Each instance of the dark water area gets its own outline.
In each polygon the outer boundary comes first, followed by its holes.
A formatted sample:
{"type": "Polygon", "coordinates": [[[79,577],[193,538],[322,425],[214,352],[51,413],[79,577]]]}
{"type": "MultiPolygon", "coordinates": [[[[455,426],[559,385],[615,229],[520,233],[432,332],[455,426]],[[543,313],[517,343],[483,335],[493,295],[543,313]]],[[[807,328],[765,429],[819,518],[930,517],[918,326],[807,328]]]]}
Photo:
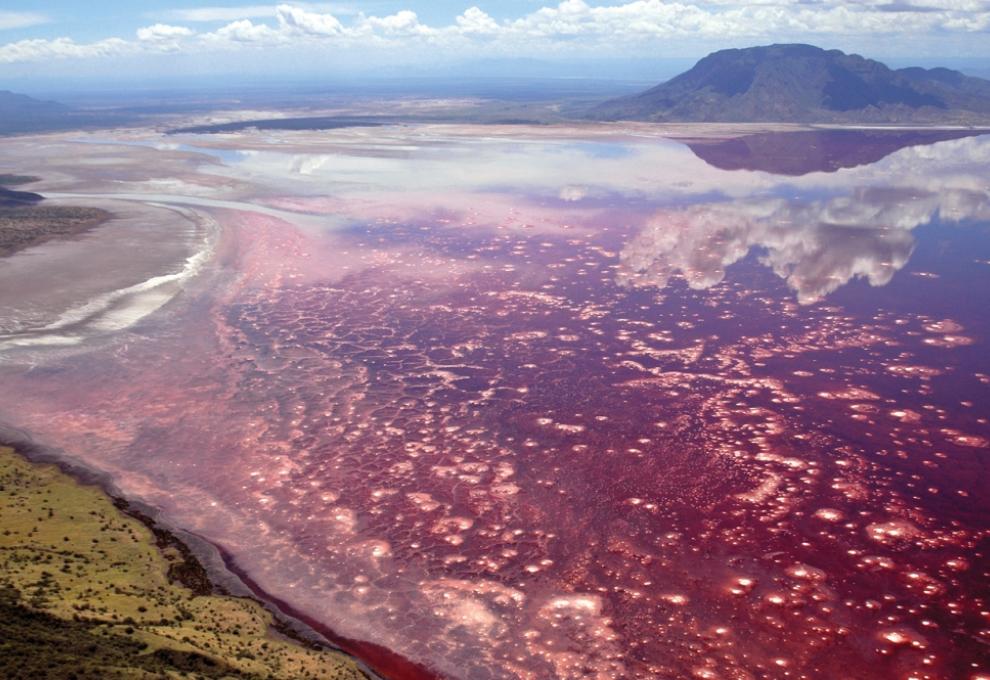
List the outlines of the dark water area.
{"type": "MultiPolygon", "coordinates": [[[[161,508],[172,521],[219,545],[245,580],[393,677],[504,678],[986,678],[990,515],[990,317],[990,137],[974,136],[898,147],[903,137],[856,151],[864,161],[776,176],[774,157],[728,171],[702,162],[689,147],[666,141],[412,140],[399,154],[261,151],[239,157],[234,167],[294,192],[271,204],[308,215],[348,215],[345,227],[321,232],[255,213],[213,211],[226,230],[220,251],[237,284],[189,295],[194,301],[110,349],[3,374],[13,399],[0,400],[2,416],[110,471],[122,488],[161,508]]],[[[800,140],[779,139],[749,147],[799,155],[800,140]]]]}
{"type": "Polygon", "coordinates": [[[9,189],[0,185],[0,208],[22,207],[35,205],[44,198],[40,195],[32,192],[20,191],[9,189]]]}
{"type": "Polygon", "coordinates": [[[184,133],[201,134],[226,133],[240,131],[250,128],[261,130],[328,130],[352,127],[377,127],[392,121],[390,120],[360,119],[331,116],[329,117],[316,117],[284,118],[240,121],[216,124],[201,125],[175,129],[170,131],[171,135],[184,133]]]}
{"type": "Polygon", "coordinates": [[[969,130],[885,130],[824,129],[786,133],[762,133],[721,140],[704,140],[688,144],[691,150],[705,162],[724,170],[754,170],[789,176],[799,176],[815,172],[829,172],[874,163],[895,152],[905,148],[974,136],[981,132],[969,130]]]}

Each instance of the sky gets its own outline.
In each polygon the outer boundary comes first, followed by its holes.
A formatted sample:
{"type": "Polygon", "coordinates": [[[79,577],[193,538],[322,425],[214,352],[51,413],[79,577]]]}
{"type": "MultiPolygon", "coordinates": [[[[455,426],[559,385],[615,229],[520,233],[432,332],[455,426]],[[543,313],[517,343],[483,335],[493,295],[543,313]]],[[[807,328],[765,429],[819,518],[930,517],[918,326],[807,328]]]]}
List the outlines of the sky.
{"type": "Polygon", "coordinates": [[[807,42],[898,63],[990,63],[990,0],[757,0],[743,3],[736,0],[565,0],[556,3],[543,0],[342,0],[338,2],[196,2],[189,0],[47,0],[4,0],[0,5],[0,84],[77,79],[81,82],[168,78],[291,79],[353,75],[471,74],[474,67],[489,75],[514,75],[542,64],[564,77],[599,72],[602,64],[613,64],[610,73],[649,77],[643,65],[695,60],[716,49],[782,42],[807,42]]]}

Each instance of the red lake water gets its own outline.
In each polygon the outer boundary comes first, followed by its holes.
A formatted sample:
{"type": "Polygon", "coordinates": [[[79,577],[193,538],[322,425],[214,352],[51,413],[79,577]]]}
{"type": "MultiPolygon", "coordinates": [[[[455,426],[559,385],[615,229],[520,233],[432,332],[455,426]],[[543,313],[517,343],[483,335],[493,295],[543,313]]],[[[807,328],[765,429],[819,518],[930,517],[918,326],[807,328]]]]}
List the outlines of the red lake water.
{"type": "MultiPolygon", "coordinates": [[[[209,264],[166,303],[122,330],[90,324],[70,347],[21,344],[0,351],[0,419],[112,477],[121,490],[160,509],[167,520],[214,542],[257,588],[340,639],[391,678],[988,678],[990,477],[990,137],[896,133],[778,133],[741,142],[507,133],[490,136],[414,128],[331,133],[307,146],[314,133],[239,137],[239,153],[210,158],[208,149],[159,152],[193,158],[221,205],[190,202],[184,207],[217,223],[209,264]]],[[[149,192],[148,203],[176,204],[178,188],[149,192]]],[[[188,143],[220,146],[207,135],[188,143]]]]}

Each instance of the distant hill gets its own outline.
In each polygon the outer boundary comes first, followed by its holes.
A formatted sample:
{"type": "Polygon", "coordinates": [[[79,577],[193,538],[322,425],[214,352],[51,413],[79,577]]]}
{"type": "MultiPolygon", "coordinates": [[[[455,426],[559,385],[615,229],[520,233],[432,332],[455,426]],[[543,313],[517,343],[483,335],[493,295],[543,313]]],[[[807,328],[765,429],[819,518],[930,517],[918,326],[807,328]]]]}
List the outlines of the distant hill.
{"type": "Polygon", "coordinates": [[[125,112],[109,110],[103,111],[91,111],[75,109],[57,102],[37,99],[29,96],[0,89],[0,135],[20,134],[73,129],[100,127],[123,124],[133,121],[134,116],[125,112]]]}
{"type": "Polygon", "coordinates": [[[0,91],[0,134],[6,134],[26,132],[62,127],[71,119],[71,109],[63,104],[36,99],[28,96],[7,91],[0,91]]]}
{"type": "Polygon", "coordinates": [[[922,123],[990,124],[990,81],[942,68],[910,68],[893,70],[878,61],[804,44],[781,44],[749,48],[723,50],[710,54],[685,73],[640,94],[610,100],[592,109],[589,116],[602,120],[749,122],[922,123]]]}

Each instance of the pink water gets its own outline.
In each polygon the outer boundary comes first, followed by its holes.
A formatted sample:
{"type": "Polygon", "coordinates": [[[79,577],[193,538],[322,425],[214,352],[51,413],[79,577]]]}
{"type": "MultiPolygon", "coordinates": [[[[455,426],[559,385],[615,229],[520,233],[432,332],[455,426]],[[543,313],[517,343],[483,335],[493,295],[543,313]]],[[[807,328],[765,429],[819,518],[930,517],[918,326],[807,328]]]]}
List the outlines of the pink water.
{"type": "Polygon", "coordinates": [[[225,273],[189,293],[125,343],[3,375],[2,417],[113,475],[124,490],[160,507],[170,520],[219,544],[260,588],[343,637],[373,642],[444,678],[984,678],[989,638],[987,583],[990,366],[985,295],[990,291],[990,214],[983,137],[942,144],[968,145],[970,176],[943,159],[908,149],[872,174],[859,168],[794,185],[754,173],[750,192],[661,201],[603,192],[552,196],[517,185],[417,197],[415,210],[402,203],[298,198],[296,206],[353,211],[347,230],[320,234],[259,213],[213,210],[225,229],[217,259],[225,273]]]}

